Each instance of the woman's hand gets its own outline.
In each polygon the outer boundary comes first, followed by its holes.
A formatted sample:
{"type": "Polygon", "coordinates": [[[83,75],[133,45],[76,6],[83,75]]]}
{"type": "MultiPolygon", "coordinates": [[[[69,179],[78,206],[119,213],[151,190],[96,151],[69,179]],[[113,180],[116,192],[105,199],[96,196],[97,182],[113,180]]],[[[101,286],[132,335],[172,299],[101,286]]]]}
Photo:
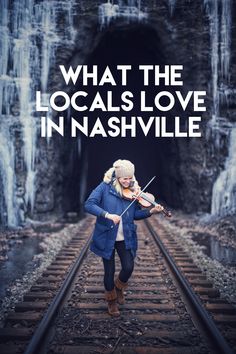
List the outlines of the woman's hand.
{"type": "Polygon", "coordinates": [[[163,211],[164,207],[159,204],[157,204],[154,208],[150,209],[150,213],[153,214],[159,213],[163,211]]]}
{"type": "Polygon", "coordinates": [[[115,214],[107,214],[106,218],[113,221],[115,225],[119,223],[121,218],[119,215],[115,214]]]}

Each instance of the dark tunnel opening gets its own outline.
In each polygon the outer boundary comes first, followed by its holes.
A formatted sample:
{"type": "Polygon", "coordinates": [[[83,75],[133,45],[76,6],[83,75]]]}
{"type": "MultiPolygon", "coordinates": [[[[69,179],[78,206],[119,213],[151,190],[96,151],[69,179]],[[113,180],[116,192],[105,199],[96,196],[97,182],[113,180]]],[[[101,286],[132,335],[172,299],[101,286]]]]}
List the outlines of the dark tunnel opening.
{"type": "MultiPolygon", "coordinates": [[[[179,171],[180,162],[176,138],[157,138],[152,131],[146,136],[139,129],[135,138],[129,135],[125,137],[82,137],[82,145],[86,153],[82,166],[88,170],[85,183],[84,197],[88,196],[92,189],[101,182],[105,171],[112,166],[113,162],[118,159],[129,159],[136,165],[136,177],[141,187],[145,185],[155,174],[156,178],[148,190],[165,203],[173,207],[181,208],[181,197],[179,191],[182,184],[179,171]]],[[[112,88],[105,85],[101,87],[90,85],[84,88],[89,92],[89,97],[93,98],[98,90],[106,103],[106,90],[112,90],[115,107],[121,105],[120,95],[123,91],[128,90],[134,94],[134,100],[137,100],[141,90],[145,90],[147,94],[147,104],[152,105],[155,95],[160,91],[167,90],[163,83],[156,87],[152,82],[148,87],[143,85],[143,79],[138,71],[138,66],[142,64],[147,65],[160,65],[163,69],[164,65],[178,64],[178,61],[171,63],[169,58],[165,58],[163,45],[155,30],[146,25],[134,24],[127,27],[116,26],[105,31],[99,43],[85,64],[90,68],[94,65],[98,65],[98,71],[102,73],[107,65],[110,68],[115,80],[119,81],[118,73],[115,69],[117,65],[122,64],[132,65],[132,70],[128,77],[128,82],[126,87],[119,85],[112,88]]],[[[98,117],[104,122],[111,116],[122,117],[141,116],[146,120],[152,115],[159,116],[164,114],[167,118],[167,128],[173,131],[173,116],[178,115],[178,108],[169,112],[160,112],[156,111],[150,112],[140,112],[135,104],[131,112],[122,111],[118,112],[89,112],[89,121],[92,125],[98,117]]],[[[67,187],[68,205],[72,206],[71,201],[75,195],[76,184],[81,183],[82,177],[78,178],[78,167],[72,169],[71,180],[67,187]]],[[[72,112],[72,116],[76,119],[80,118],[79,112],[72,112]]],[[[175,90],[175,86],[167,88],[170,92],[175,90]]],[[[81,84],[74,89],[81,91],[81,84]]]]}

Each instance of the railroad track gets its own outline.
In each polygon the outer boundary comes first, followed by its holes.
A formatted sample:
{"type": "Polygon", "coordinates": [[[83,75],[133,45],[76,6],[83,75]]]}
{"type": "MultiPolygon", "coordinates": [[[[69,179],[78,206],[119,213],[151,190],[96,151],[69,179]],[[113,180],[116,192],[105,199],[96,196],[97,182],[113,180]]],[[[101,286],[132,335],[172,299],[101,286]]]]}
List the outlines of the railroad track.
{"type": "MultiPolygon", "coordinates": [[[[24,301],[16,306],[15,311],[6,318],[5,327],[0,329],[0,350],[1,354],[22,353],[28,354],[37,353],[141,353],[182,353],[233,353],[236,347],[236,322],[235,309],[220,297],[218,292],[195,265],[191,259],[158,222],[158,217],[138,222],[139,249],[135,261],[135,269],[126,292],[126,304],[120,306],[121,317],[112,319],[107,313],[104,298],[102,261],[88,250],[94,218],[88,217],[78,233],[60,253],[29,292],[24,297],[24,301]]],[[[119,266],[117,261],[117,271],[119,266]]]]}

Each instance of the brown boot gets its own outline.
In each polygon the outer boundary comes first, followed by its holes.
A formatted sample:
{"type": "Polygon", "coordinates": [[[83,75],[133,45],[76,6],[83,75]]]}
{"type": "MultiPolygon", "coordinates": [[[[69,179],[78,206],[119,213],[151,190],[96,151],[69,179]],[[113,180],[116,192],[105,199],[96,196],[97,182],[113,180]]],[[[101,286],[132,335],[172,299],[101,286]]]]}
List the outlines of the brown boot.
{"type": "Polygon", "coordinates": [[[119,304],[123,304],[125,303],[124,290],[125,289],[127,288],[128,284],[128,282],[125,283],[121,281],[120,280],[118,276],[115,281],[115,285],[117,293],[117,301],[119,304]]]}
{"type": "Polygon", "coordinates": [[[112,291],[106,291],[105,294],[105,298],[108,304],[108,313],[112,316],[119,316],[120,314],[117,303],[117,295],[115,287],[112,291]]]}

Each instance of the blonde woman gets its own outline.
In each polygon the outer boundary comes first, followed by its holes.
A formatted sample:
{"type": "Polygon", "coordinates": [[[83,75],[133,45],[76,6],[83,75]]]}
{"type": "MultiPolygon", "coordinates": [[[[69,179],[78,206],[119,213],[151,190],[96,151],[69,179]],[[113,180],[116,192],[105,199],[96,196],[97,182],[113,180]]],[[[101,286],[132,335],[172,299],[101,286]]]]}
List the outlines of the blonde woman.
{"type": "Polygon", "coordinates": [[[136,182],[134,174],[135,170],[134,164],[127,160],[122,160],[118,159],[113,165],[105,174],[103,180],[92,192],[85,203],[85,210],[97,217],[91,245],[90,249],[97,255],[102,257],[104,266],[104,279],[105,295],[108,305],[108,313],[113,316],[118,316],[120,315],[117,303],[124,304],[124,289],[127,288],[128,280],[133,272],[134,264],[134,260],[137,248],[137,237],[136,230],[137,226],[134,224],[134,220],[144,219],[163,210],[162,206],[158,205],[149,210],[147,209],[142,210],[139,206],[138,202],[133,203],[121,218],[120,216],[131,202],[123,198],[122,193],[123,188],[128,188],[136,182]],[[121,263],[121,270],[117,278],[114,280],[115,268],[115,251],[117,252],[121,263]]]}

